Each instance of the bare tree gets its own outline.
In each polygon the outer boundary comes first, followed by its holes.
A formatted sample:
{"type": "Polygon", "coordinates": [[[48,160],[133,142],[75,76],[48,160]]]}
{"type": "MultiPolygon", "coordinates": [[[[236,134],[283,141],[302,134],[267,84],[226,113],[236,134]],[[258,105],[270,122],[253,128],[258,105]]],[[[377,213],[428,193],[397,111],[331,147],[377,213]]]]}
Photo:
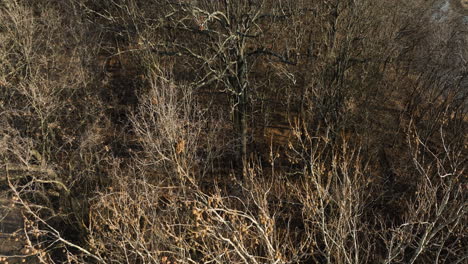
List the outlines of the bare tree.
{"type": "MultiPolygon", "coordinates": [[[[152,51],[162,56],[174,56],[180,58],[177,63],[181,65],[188,64],[189,82],[196,92],[202,89],[214,89],[229,97],[234,126],[237,132],[239,140],[238,157],[241,165],[245,168],[248,150],[249,132],[248,121],[250,117],[248,110],[253,92],[258,83],[250,77],[256,60],[261,57],[266,58],[273,64],[295,65],[297,61],[297,54],[290,53],[296,48],[298,40],[294,43],[279,43],[278,39],[281,33],[280,26],[288,30],[298,16],[304,16],[308,14],[307,5],[301,1],[228,1],[169,1],[159,7],[165,12],[156,26],[148,26],[146,32],[142,32],[143,42],[150,47],[152,51]]],[[[296,31],[298,39],[303,36],[296,31]]],[[[174,65],[178,69],[182,66],[174,65]]]]}

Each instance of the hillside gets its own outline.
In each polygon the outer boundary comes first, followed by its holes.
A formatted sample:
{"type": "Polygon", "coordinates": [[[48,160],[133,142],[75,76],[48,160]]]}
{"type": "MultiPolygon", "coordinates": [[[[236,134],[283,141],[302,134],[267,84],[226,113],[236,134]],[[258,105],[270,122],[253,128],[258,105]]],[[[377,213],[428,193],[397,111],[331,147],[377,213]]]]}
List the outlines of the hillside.
{"type": "Polygon", "coordinates": [[[466,263],[468,256],[467,178],[468,136],[468,2],[463,0],[436,1],[344,0],[218,0],[0,0],[0,245],[0,263],[223,263],[466,263]]]}

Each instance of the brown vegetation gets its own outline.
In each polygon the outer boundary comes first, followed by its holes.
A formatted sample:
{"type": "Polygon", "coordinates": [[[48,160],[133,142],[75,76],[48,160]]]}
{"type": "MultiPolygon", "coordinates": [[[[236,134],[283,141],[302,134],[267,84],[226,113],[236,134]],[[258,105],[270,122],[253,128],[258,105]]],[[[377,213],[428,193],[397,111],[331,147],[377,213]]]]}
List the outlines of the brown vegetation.
{"type": "MultiPolygon", "coordinates": [[[[0,262],[61,263],[447,263],[464,263],[468,260],[467,217],[467,99],[468,93],[466,17],[454,11],[442,22],[433,19],[437,1],[337,0],[328,1],[302,0],[201,0],[193,1],[171,0],[4,0],[0,2],[0,199],[12,204],[1,208],[0,222],[19,218],[17,250],[0,251],[0,262]]],[[[466,2],[452,3],[454,10],[466,2]]]]}

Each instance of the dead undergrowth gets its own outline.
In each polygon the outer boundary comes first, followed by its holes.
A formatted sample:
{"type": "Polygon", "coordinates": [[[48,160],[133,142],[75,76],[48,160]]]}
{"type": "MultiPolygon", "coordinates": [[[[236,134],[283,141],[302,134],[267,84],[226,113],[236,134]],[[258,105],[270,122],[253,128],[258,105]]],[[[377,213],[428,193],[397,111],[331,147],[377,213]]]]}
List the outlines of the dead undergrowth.
{"type": "Polygon", "coordinates": [[[12,263],[190,263],[465,263],[467,258],[466,172],[467,150],[467,48],[462,14],[452,13],[443,24],[433,20],[435,1],[321,1],[207,1],[166,1],[0,0],[0,190],[1,194],[0,225],[0,263],[12,263]]]}

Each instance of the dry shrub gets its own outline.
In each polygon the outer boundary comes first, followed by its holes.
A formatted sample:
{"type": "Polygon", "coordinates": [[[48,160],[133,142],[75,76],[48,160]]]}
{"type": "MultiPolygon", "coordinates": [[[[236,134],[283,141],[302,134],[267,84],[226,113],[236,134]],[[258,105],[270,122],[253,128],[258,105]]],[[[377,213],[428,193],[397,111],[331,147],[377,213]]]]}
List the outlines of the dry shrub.
{"type": "Polygon", "coordinates": [[[319,263],[368,263],[375,255],[371,232],[366,215],[366,207],[370,204],[372,197],[370,197],[371,185],[370,171],[358,148],[351,146],[344,135],[332,142],[330,135],[314,136],[304,129],[296,128],[295,133],[297,141],[289,146],[289,160],[296,165],[295,173],[297,178],[293,182],[295,191],[293,195],[302,207],[301,220],[304,226],[304,235],[307,239],[308,260],[319,263]]]}
{"type": "Polygon", "coordinates": [[[276,222],[280,209],[279,203],[272,203],[270,190],[274,182],[262,182],[256,173],[260,172],[258,168],[249,170],[249,187],[241,186],[240,194],[236,196],[222,190],[215,185],[212,193],[206,193],[196,186],[184,184],[183,179],[168,186],[162,183],[155,185],[148,182],[143,176],[129,172],[123,176],[118,174],[114,176],[120,182],[110,190],[100,194],[92,203],[89,230],[89,244],[98,256],[110,263],[133,263],[137,262],[156,263],[167,261],[174,263],[198,263],[202,262],[227,263],[295,263],[307,254],[303,250],[307,247],[299,234],[288,229],[287,220],[280,224],[276,222]]]}
{"type": "Polygon", "coordinates": [[[71,192],[84,190],[71,189],[79,175],[72,164],[78,160],[80,134],[99,106],[93,105],[97,101],[89,92],[89,84],[94,81],[89,74],[89,66],[93,51],[82,39],[89,28],[81,19],[78,12],[70,2],[53,3],[49,1],[21,1],[7,0],[0,3],[0,56],[2,63],[0,67],[0,96],[1,142],[2,174],[0,182],[10,189],[9,198],[14,199],[16,206],[22,208],[25,216],[24,240],[30,249],[26,255],[39,256],[42,263],[53,263],[52,255],[67,249],[67,244],[76,250],[72,255],[85,249],[71,242],[79,240],[81,225],[75,225],[85,204],[78,205],[71,192]],[[66,228],[73,226],[73,233],[64,235],[66,228]]]}
{"type": "MultiPolygon", "coordinates": [[[[54,4],[48,1],[38,1],[32,2],[7,0],[1,8],[0,17],[2,24],[0,47],[0,55],[2,62],[0,73],[2,103],[0,107],[2,119],[6,126],[18,132],[14,140],[28,140],[31,144],[26,148],[22,165],[29,164],[59,168],[63,171],[72,171],[77,167],[84,167],[77,165],[82,158],[81,154],[82,140],[81,134],[99,117],[96,113],[102,110],[102,106],[91,86],[93,79],[90,74],[91,59],[93,55],[92,36],[88,36],[88,43],[81,40],[89,30],[88,25],[81,20],[79,13],[71,3],[54,4]]],[[[79,179],[65,179],[61,175],[62,181],[79,179]]]]}
{"type": "Polygon", "coordinates": [[[463,263],[467,257],[463,252],[467,250],[464,245],[466,227],[463,223],[467,221],[466,208],[466,179],[464,175],[466,168],[466,151],[457,147],[457,143],[448,143],[444,125],[439,127],[439,139],[441,143],[441,148],[437,150],[430,147],[422,141],[417,130],[412,129],[408,138],[408,146],[411,148],[415,171],[412,182],[417,185],[413,197],[402,202],[406,209],[403,214],[403,223],[395,226],[387,226],[388,231],[382,234],[387,250],[387,256],[384,263],[425,263],[429,262],[442,263],[463,263]]]}
{"type": "Polygon", "coordinates": [[[195,95],[190,86],[176,83],[152,72],[149,77],[150,81],[149,91],[141,96],[139,106],[131,119],[136,137],[143,149],[138,159],[140,164],[144,167],[151,167],[168,176],[165,180],[180,178],[195,184],[211,167],[213,160],[222,147],[216,145],[216,139],[219,138],[218,123],[204,110],[198,104],[195,95]]]}

